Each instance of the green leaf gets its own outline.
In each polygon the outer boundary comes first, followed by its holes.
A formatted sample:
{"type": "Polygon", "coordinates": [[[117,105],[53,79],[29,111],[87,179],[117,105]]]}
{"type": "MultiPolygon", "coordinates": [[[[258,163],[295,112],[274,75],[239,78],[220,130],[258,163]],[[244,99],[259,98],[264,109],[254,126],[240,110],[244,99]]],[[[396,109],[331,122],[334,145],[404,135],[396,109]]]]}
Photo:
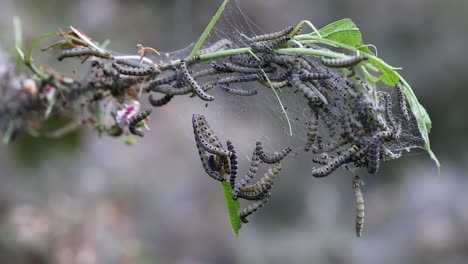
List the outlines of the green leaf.
{"type": "Polygon", "coordinates": [[[189,58],[193,57],[197,55],[197,53],[202,46],[215,24],[223,12],[227,3],[230,1],[228,0],[224,0],[223,2],[209,23],[202,34],[195,46],[188,57],[189,58]]]}
{"type": "Polygon", "coordinates": [[[229,219],[232,229],[233,233],[237,236],[241,227],[242,227],[242,222],[238,215],[238,211],[240,207],[240,205],[239,201],[235,200],[232,199],[232,189],[229,182],[225,181],[221,183],[225,197],[226,205],[228,212],[229,219]]]}
{"type": "Polygon", "coordinates": [[[378,68],[381,74],[378,79],[388,86],[395,86],[396,84],[400,79],[400,78],[394,69],[390,68],[390,66],[385,63],[381,60],[380,59],[371,57],[368,61],[370,63],[378,68]]]}
{"type": "Polygon", "coordinates": [[[440,175],[440,163],[436,156],[431,149],[430,146],[429,134],[432,127],[432,123],[428,114],[424,107],[419,103],[414,93],[408,83],[404,79],[400,77],[403,84],[405,95],[408,101],[411,110],[413,114],[416,119],[417,125],[425,144],[425,148],[433,161],[434,161],[436,165],[438,170],[438,174],[440,175]]]}
{"type": "Polygon", "coordinates": [[[319,30],[322,37],[326,39],[335,41],[339,43],[348,45],[353,47],[364,53],[373,55],[369,48],[363,44],[362,35],[359,29],[351,19],[347,18],[337,21],[326,26],[319,30]]]}

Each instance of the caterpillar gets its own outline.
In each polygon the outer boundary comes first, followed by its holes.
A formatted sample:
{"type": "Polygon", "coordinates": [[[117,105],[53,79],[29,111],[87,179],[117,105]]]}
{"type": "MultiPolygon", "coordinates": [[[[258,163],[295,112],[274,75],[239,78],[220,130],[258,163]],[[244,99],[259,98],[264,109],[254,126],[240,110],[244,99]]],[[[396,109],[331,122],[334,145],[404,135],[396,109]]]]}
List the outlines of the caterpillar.
{"type": "Polygon", "coordinates": [[[309,86],[312,91],[317,95],[323,106],[324,105],[328,105],[328,101],[322,93],[318,88],[320,88],[319,84],[316,81],[312,80],[311,79],[312,86],[309,86]]]}
{"type": "Polygon", "coordinates": [[[327,74],[320,73],[314,72],[313,73],[308,71],[304,69],[301,70],[300,78],[302,81],[317,80],[329,79],[331,76],[327,74]]]}
{"type": "Polygon", "coordinates": [[[244,223],[248,223],[247,217],[258,210],[260,208],[265,205],[269,198],[270,194],[271,193],[267,193],[263,198],[262,200],[254,202],[251,206],[250,204],[247,208],[244,208],[240,213],[239,211],[239,216],[242,222],[244,223]]]}
{"type": "Polygon", "coordinates": [[[199,97],[203,100],[206,101],[210,101],[214,100],[214,97],[205,93],[201,86],[200,86],[190,74],[186,66],[186,64],[184,60],[182,60],[180,64],[180,68],[186,80],[193,89],[198,96],[199,97]]]}
{"type": "Polygon", "coordinates": [[[262,192],[266,190],[271,184],[276,176],[281,172],[282,168],[282,163],[278,162],[264,174],[265,175],[254,184],[248,185],[241,188],[241,192],[247,193],[262,192]]]}
{"type": "Polygon", "coordinates": [[[198,143],[203,149],[212,154],[214,154],[222,156],[230,156],[231,154],[230,152],[224,149],[219,146],[215,146],[208,141],[203,134],[203,132],[200,127],[202,125],[198,122],[201,120],[197,120],[198,115],[193,115],[192,121],[194,132],[195,138],[198,143]]]}
{"type": "MultiPolygon", "coordinates": [[[[115,59],[114,62],[121,65],[133,67],[139,68],[143,66],[143,64],[136,60],[124,59],[115,59]]],[[[150,64],[146,64],[145,62],[146,66],[150,66],[150,64]]]]}
{"type": "MultiPolygon", "coordinates": [[[[152,91],[162,93],[167,95],[171,95],[175,96],[176,95],[184,95],[193,92],[193,89],[189,86],[184,86],[177,88],[170,86],[158,86],[152,88],[152,91]]],[[[204,91],[208,91],[214,87],[214,83],[212,82],[209,82],[202,84],[201,87],[204,91]]]]}
{"type": "MultiPolygon", "coordinates": [[[[386,114],[387,118],[390,122],[393,130],[396,131],[401,131],[401,124],[398,124],[395,119],[393,114],[392,107],[392,102],[391,97],[388,93],[381,91],[379,91],[378,94],[382,97],[385,104],[386,114]]],[[[397,138],[399,138],[399,133],[397,133],[397,138]]]]}
{"type": "Polygon", "coordinates": [[[113,68],[117,70],[120,74],[134,76],[145,76],[149,75],[154,72],[155,72],[155,68],[153,65],[141,66],[140,67],[126,66],[121,64],[116,61],[115,60],[112,64],[113,68]]]}
{"type": "Polygon", "coordinates": [[[322,57],[321,59],[321,63],[326,66],[328,67],[343,68],[352,67],[360,63],[361,62],[369,59],[369,57],[364,55],[358,55],[354,56],[338,59],[336,58],[328,58],[322,57]]]}
{"type": "Polygon", "coordinates": [[[234,188],[237,175],[238,166],[238,162],[236,152],[232,143],[228,140],[226,143],[229,152],[230,151],[231,152],[230,161],[231,168],[230,169],[230,182],[231,188],[234,188]]]}
{"type": "Polygon", "coordinates": [[[270,42],[264,43],[254,43],[251,47],[252,51],[257,52],[266,52],[271,51],[277,48],[282,44],[292,39],[292,37],[288,35],[287,35],[276,39],[270,42]]]}
{"type": "Polygon", "coordinates": [[[241,191],[241,189],[249,183],[251,179],[255,177],[260,161],[259,157],[257,153],[256,149],[254,149],[251,160],[250,166],[248,171],[244,177],[242,178],[240,182],[236,183],[233,189],[232,196],[233,200],[237,200],[238,196],[238,195],[241,191]]]}
{"type": "Polygon", "coordinates": [[[210,144],[212,144],[217,147],[222,148],[222,145],[218,138],[212,129],[207,122],[205,117],[202,115],[196,115],[195,118],[196,121],[199,126],[200,130],[201,131],[203,136],[207,139],[210,144]]]}
{"type": "Polygon", "coordinates": [[[139,131],[136,126],[139,123],[150,115],[152,111],[152,109],[150,108],[139,114],[131,118],[129,122],[129,131],[133,134],[142,137],[144,136],[143,132],[139,131]]]}
{"type": "Polygon", "coordinates": [[[279,153],[276,154],[272,156],[265,155],[261,142],[257,141],[256,144],[256,151],[261,161],[267,164],[274,164],[281,161],[284,157],[285,157],[293,150],[289,147],[288,147],[279,153]]]}
{"type": "Polygon", "coordinates": [[[278,32],[276,32],[270,33],[257,36],[251,38],[251,40],[256,42],[263,41],[267,41],[277,39],[283,37],[287,35],[293,31],[294,27],[290,26],[278,32]]]}
{"type": "Polygon", "coordinates": [[[196,72],[192,74],[192,77],[196,78],[210,75],[216,74],[219,72],[214,68],[210,68],[206,69],[196,72]]]}
{"type": "Polygon", "coordinates": [[[318,113],[320,117],[328,128],[330,137],[333,137],[336,133],[336,126],[334,121],[333,118],[334,117],[336,118],[335,113],[333,113],[333,111],[331,107],[325,107],[323,108],[318,108],[318,113]]]}
{"type": "Polygon", "coordinates": [[[222,156],[219,157],[219,161],[217,163],[214,155],[210,155],[208,159],[208,164],[213,171],[215,171],[219,172],[225,165],[226,161],[226,157],[222,156]]]}
{"type": "Polygon", "coordinates": [[[372,174],[376,173],[377,172],[379,168],[380,160],[381,148],[382,148],[381,144],[382,140],[385,140],[394,139],[394,133],[391,131],[381,131],[377,133],[372,137],[368,150],[367,160],[368,166],[368,172],[372,174]]]}
{"type": "Polygon", "coordinates": [[[350,142],[348,138],[340,138],[338,141],[330,142],[324,145],[323,144],[319,144],[313,149],[313,153],[317,153],[328,152],[336,150],[336,149],[345,145],[350,142]]]}
{"type": "Polygon", "coordinates": [[[365,213],[365,209],[363,196],[360,188],[360,184],[361,180],[360,180],[359,176],[355,176],[352,182],[355,199],[356,215],[356,223],[355,227],[356,231],[356,236],[361,238],[363,229],[365,213]]]}
{"type": "Polygon", "coordinates": [[[166,84],[168,84],[178,79],[178,73],[175,73],[175,74],[159,79],[156,80],[151,83],[150,82],[149,88],[151,91],[155,91],[156,93],[155,89],[160,86],[166,84]]]}
{"type": "Polygon", "coordinates": [[[271,72],[277,69],[271,66],[263,68],[255,67],[249,67],[237,65],[229,62],[225,62],[224,64],[223,62],[223,66],[230,70],[234,72],[245,73],[261,73],[263,69],[264,72],[271,72]]]}
{"type": "Polygon", "coordinates": [[[328,164],[318,168],[313,168],[312,171],[312,176],[318,178],[327,176],[335,170],[341,165],[345,163],[350,160],[350,158],[360,149],[355,145],[354,145],[346,151],[346,152],[339,156],[331,160],[328,164]]]}
{"type": "Polygon", "coordinates": [[[268,88],[275,89],[279,89],[285,87],[289,85],[289,80],[285,80],[280,82],[269,82],[263,79],[259,82],[268,88]]]}
{"type": "Polygon", "coordinates": [[[230,61],[235,64],[242,66],[249,67],[264,67],[266,64],[267,63],[262,60],[258,60],[252,56],[243,54],[244,55],[237,55],[229,57],[230,61]]]}
{"type": "Polygon", "coordinates": [[[148,98],[151,105],[155,107],[160,107],[166,105],[173,97],[173,95],[165,95],[161,98],[159,99],[155,99],[151,93],[148,98]]]}
{"type": "Polygon", "coordinates": [[[217,71],[217,72],[221,72],[225,73],[232,72],[232,70],[227,67],[223,65],[221,65],[215,62],[212,62],[211,65],[211,67],[217,71]]]}
{"type": "Polygon", "coordinates": [[[209,53],[221,50],[225,48],[228,48],[232,46],[232,42],[230,40],[226,39],[221,39],[210,46],[206,48],[202,49],[198,51],[198,55],[209,53]]]}
{"type": "Polygon", "coordinates": [[[264,191],[259,191],[257,192],[249,192],[251,193],[242,192],[238,194],[238,199],[244,199],[250,201],[258,201],[264,198],[266,193],[269,191],[263,192],[264,191]]]}
{"type": "Polygon", "coordinates": [[[380,141],[375,135],[369,144],[367,158],[368,166],[367,168],[369,173],[373,174],[377,172],[379,168],[380,158],[380,147],[381,149],[380,141]]]}
{"type": "Polygon", "coordinates": [[[362,160],[368,152],[368,147],[364,146],[365,147],[362,147],[354,154],[350,160],[353,161],[356,166],[360,167],[363,162],[362,161],[362,160]]]}
{"type": "Polygon", "coordinates": [[[219,181],[225,181],[225,180],[224,176],[219,173],[219,172],[212,170],[208,163],[209,158],[208,157],[205,150],[202,148],[198,142],[197,140],[196,143],[196,144],[200,159],[201,160],[202,166],[207,174],[212,178],[219,181]]]}
{"type": "Polygon", "coordinates": [[[258,94],[257,90],[245,90],[241,89],[233,88],[223,85],[222,84],[221,89],[226,92],[234,95],[245,96],[251,96],[256,95],[258,94]]]}
{"type": "Polygon", "coordinates": [[[293,69],[291,68],[293,67],[288,67],[286,70],[280,73],[272,74],[268,75],[268,79],[271,81],[276,82],[280,82],[286,80],[291,74],[293,69]]]}
{"type": "Polygon", "coordinates": [[[93,56],[106,59],[112,59],[112,55],[105,53],[99,52],[99,51],[92,48],[79,46],[71,49],[65,50],[62,53],[57,59],[61,61],[66,58],[74,57],[89,56],[93,56]]]}
{"type": "Polygon", "coordinates": [[[335,157],[331,156],[329,158],[328,154],[324,153],[319,157],[316,157],[312,159],[313,162],[321,165],[327,165],[329,163],[330,159],[332,159],[335,157]]]}
{"type": "Polygon", "coordinates": [[[291,83],[301,91],[304,96],[305,97],[311,102],[316,105],[321,105],[322,102],[321,101],[319,98],[311,88],[300,80],[300,78],[298,74],[293,74],[291,79],[291,83]]]}
{"type": "Polygon", "coordinates": [[[403,114],[403,116],[406,121],[408,121],[410,120],[410,116],[408,110],[406,102],[406,98],[404,94],[403,87],[400,81],[396,84],[395,88],[397,89],[398,98],[401,110],[403,114]]]}
{"type": "Polygon", "coordinates": [[[311,65],[314,65],[310,63],[311,61],[307,59],[307,57],[296,56],[294,60],[294,65],[295,63],[296,68],[303,69],[309,72],[314,72],[314,67],[311,65]]]}
{"type": "Polygon", "coordinates": [[[274,181],[271,181],[269,182],[263,186],[252,192],[241,192],[238,194],[238,198],[239,198],[251,201],[258,201],[263,199],[266,195],[270,195],[270,191],[273,185],[274,185],[274,181]]]}
{"type": "Polygon", "coordinates": [[[276,55],[274,56],[270,56],[269,59],[273,62],[279,65],[286,67],[286,68],[291,66],[295,64],[296,56],[280,55],[276,55]]]}
{"type": "Polygon", "coordinates": [[[315,141],[317,135],[318,129],[318,116],[317,112],[312,109],[309,124],[309,129],[307,135],[307,140],[304,147],[305,151],[310,151],[315,141]]]}
{"type": "Polygon", "coordinates": [[[218,84],[225,84],[239,82],[248,82],[257,80],[263,75],[260,73],[256,73],[254,74],[250,74],[234,76],[230,76],[222,78],[217,81],[218,84]]]}

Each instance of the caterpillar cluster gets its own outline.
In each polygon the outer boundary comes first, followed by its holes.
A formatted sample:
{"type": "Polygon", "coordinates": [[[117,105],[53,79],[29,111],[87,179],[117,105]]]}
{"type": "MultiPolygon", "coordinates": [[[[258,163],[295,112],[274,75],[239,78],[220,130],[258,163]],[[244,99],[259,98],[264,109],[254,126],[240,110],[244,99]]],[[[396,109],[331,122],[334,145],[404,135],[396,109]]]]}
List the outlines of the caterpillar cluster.
{"type": "MultiPolygon", "coordinates": [[[[205,59],[211,53],[235,46],[230,40],[222,39],[212,45],[198,51],[197,55],[191,58],[172,61],[170,67],[157,66],[143,61],[118,59],[109,54],[100,52],[91,48],[81,47],[63,51],[58,60],[70,57],[87,57],[92,56],[107,60],[116,74],[137,77],[146,76],[149,103],[155,107],[161,107],[172,101],[174,97],[190,94],[204,101],[216,100],[209,90],[218,89],[232,96],[249,97],[258,95],[260,87],[264,86],[269,89],[290,89],[304,98],[307,103],[301,107],[305,110],[309,130],[302,135],[304,151],[313,155],[312,162],[316,165],[310,169],[312,176],[318,178],[326,177],[341,167],[361,167],[373,174],[379,170],[381,161],[402,155],[400,150],[395,150],[391,147],[401,139],[402,129],[411,119],[402,82],[397,82],[394,88],[397,99],[392,97],[392,93],[385,91],[378,91],[370,86],[366,79],[362,79],[359,68],[370,59],[366,54],[334,53],[336,57],[329,57],[301,54],[282,54],[279,49],[299,46],[298,41],[293,41],[293,28],[289,27],[280,31],[253,37],[248,39],[250,53],[237,54],[216,59],[205,59]],[[209,61],[202,70],[193,66],[201,63],[202,58],[209,61]],[[394,100],[399,106],[399,110],[394,109],[394,100]]],[[[218,181],[229,181],[232,188],[232,198],[254,202],[238,212],[242,222],[248,222],[247,218],[265,204],[269,199],[274,180],[282,171],[282,160],[293,150],[289,147],[273,155],[269,155],[264,152],[261,142],[256,143],[253,150],[249,169],[243,177],[238,177],[238,159],[233,143],[227,140],[224,146],[207,122],[203,115],[195,114],[192,118],[193,132],[203,169],[210,177],[218,181]],[[267,164],[271,166],[257,182],[251,183],[256,176],[261,164],[267,164]]],[[[360,179],[356,176],[353,180],[353,189],[355,193],[357,214],[356,225],[356,234],[361,237],[364,219],[364,203],[360,189],[360,179]]],[[[143,133],[136,128],[137,124],[149,115],[149,110],[129,120],[130,132],[143,137],[143,133]]],[[[323,50],[324,46],[313,44],[300,44],[302,49],[323,50]]]]}
{"type": "Polygon", "coordinates": [[[269,199],[274,180],[280,173],[282,169],[281,161],[292,151],[289,147],[278,153],[273,155],[269,155],[265,153],[260,142],[257,142],[252,154],[251,161],[248,172],[239,180],[237,180],[238,164],[238,160],[236,152],[232,142],[228,140],[225,148],[214,132],[208,124],[205,117],[199,114],[194,114],[192,118],[192,122],[196,145],[198,150],[203,169],[212,178],[219,181],[224,181],[229,180],[232,190],[232,196],[233,200],[244,199],[254,203],[239,211],[239,217],[244,223],[248,222],[247,218],[265,204],[269,199]],[[249,184],[256,176],[261,163],[274,164],[264,175],[253,184],[249,184]]]}
{"type": "MultiPolygon", "coordinates": [[[[352,163],[358,167],[366,167],[369,173],[377,173],[381,158],[388,152],[388,146],[400,138],[402,125],[393,117],[392,99],[389,93],[380,92],[377,99],[367,85],[353,69],[368,60],[368,56],[361,54],[349,55],[339,58],[332,58],[308,55],[287,55],[274,52],[280,47],[296,44],[290,43],[292,26],[280,31],[251,38],[251,47],[255,54],[240,54],[210,62],[210,68],[191,73],[188,68],[188,64],[182,60],[179,67],[175,67],[172,74],[155,80],[149,85],[152,92],[164,94],[163,98],[156,101],[150,96],[150,103],[155,106],[160,106],[169,101],[173,96],[194,93],[202,100],[211,101],[215,99],[212,95],[208,94],[208,90],[217,88],[229,94],[240,96],[254,96],[258,94],[257,90],[245,89],[229,86],[238,83],[259,83],[268,87],[290,87],[300,92],[307,100],[307,106],[310,110],[309,132],[305,136],[304,151],[312,150],[316,154],[327,153],[330,158],[322,162],[321,166],[312,168],[311,174],[315,177],[323,177],[327,176],[345,164],[352,163]],[[329,145],[338,141],[339,145],[324,148],[317,138],[329,138],[329,145]],[[322,122],[328,131],[322,131],[318,129],[322,122]],[[341,68],[345,71],[355,73],[347,75],[335,68],[341,68]],[[209,78],[209,81],[200,82],[196,79],[209,78]]],[[[396,90],[404,121],[410,120],[401,83],[397,83],[396,90]]],[[[217,49],[228,42],[222,40],[212,48],[217,49]]],[[[312,44],[308,48],[321,48],[312,44]]]]}

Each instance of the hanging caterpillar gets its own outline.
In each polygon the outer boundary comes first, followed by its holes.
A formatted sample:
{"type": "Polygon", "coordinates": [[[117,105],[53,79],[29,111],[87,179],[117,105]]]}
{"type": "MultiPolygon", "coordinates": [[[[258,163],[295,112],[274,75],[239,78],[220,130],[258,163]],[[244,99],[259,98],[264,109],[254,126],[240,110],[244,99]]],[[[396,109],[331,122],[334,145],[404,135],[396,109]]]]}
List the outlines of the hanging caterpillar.
{"type": "Polygon", "coordinates": [[[309,151],[312,147],[315,141],[317,135],[318,129],[318,116],[317,112],[312,109],[311,110],[311,115],[309,123],[309,129],[307,135],[307,140],[304,147],[305,149],[305,151],[309,151]]]}
{"type": "MultiPolygon", "coordinates": [[[[195,138],[199,145],[206,151],[212,154],[223,156],[230,156],[231,154],[229,151],[224,149],[219,146],[216,146],[209,142],[207,138],[205,137],[201,128],[203,126],[207,124],[198,118],[198,117],[202,115],[197,115],[193,114],[192,121],[195,138]]],[[[214,137],[216,137],[213,132],[214,137]]]]}
{"type": "Polygon", "coordinates": [[[360,184],[361,180],[360,180],[359,176],[355,176],[352,182],[355,199],[356,215],[356,227],[355,225],[356,232],[356,236],[361,238],[363,229],[365,213],[365,209],[363,196],[360,188],[360,184]]]}
{"type": "Polygon", "coordinates": [[[221,168],[225,167],[226,162],[226,157],[224,156],[217,156],[219,157],[219,161],[218,162],[214,159],[217,158],[213,155],[210,155],[208,159],[208,164],[213,171],[215,171],[219,172],[221,169],[221,168]]]}
{"type": "Polygon", "coordinates": [[[390,131],[382,131],[377,133],[372,137],[368,150],[367,160],[368,164],[368,172],[372,174],[376,173],[378,171],[380,162],[380,157],[382,146],[382,141],[384,140],[388,140],[394,137],[394,133],[390,131]]]}
{"type": "Polygon", "coordinates": [[[165,95],[161,98],[159,99],[155,99],[151,93],[148,98],[149,101],[152,106],[156,107],[160,107],[166,105],[173,97],[173,95],[165,95]]]}
{"type": "Polygon", "coordinates": [[[246,175],[242,178],[240,182],[236,183],[233,189],[232,196],[233,200],[237,200],[238,196],[238,195],[241,191],[241,189],[249,183],[252,178],[254,178],[257,172],[259,164],[260,164],[260,160],[258,155],[256,149],[254,149],[251,160],[250,166],[248,171],[246,175]]]}
{"type": "Polygon", "coordinates": [[[258,180],[255,184],[248,185],[241,188],[241,192],[246,193],[248,193],[263,192],[269,188],[274,180],[274,179],[281,171],[283,167],[282,166],[280,162],[278,162],[271,168],[265,173],[263,177],[258,180]]]}
{"type": "Polygon", "coordinates": [[[254,202],[251,206],[250,204],[247,208],[244,208],[240,213],[239,211],[239,216],[242,222],[244,223],[248,223],[247,217],[258,210],[260,208],[265,205],[269,198],[270,194],[269,191],[263,198],[262,200],[254,202]]]}
{"type": "Polygon", "coordinates": [[[196,121],[202,134],[202,136],[206,138],[210,144],[212,144],[217,147],[222,148],[222,145],[219,139],[214,132],[207,122],[205,117],[202,115],[198,115],[194,117],[196,121]]]}
{"type": "Polygon", "coordinates": [[[199,155],[202,165],[203,168],[208,175],[212,178],[218,181],[225,181],[224,175],[222,175],[218,172],[213,170],[210,166],[208,162],[209,160],[209,158],[206,151],[202,148],[198,142],[197,140],[196,143],[196,144],[199,155]]]}
{"type": "Polygon", "coordinates": [[[335,170],[341,165],[347,162],[359,149],[356,145],[354,145],[341,155],[331,160],[330,161],[327,165],[317,168],[313,168],[312,171],[312,176],[318,178],[327,176],[335,170]]]}
{"type": "Polygon", "coordinates": [[[152,110],[151,108],[150,108],[139,114],[130,119],[129,124],[129,131],[133,134],[142,137],[144,136],[143,132],[139,131],[136,126],[139,123],[145,119],[151,114],[152,110]]]}
{"type": "Polygon", "coordinates": [[[257,141],[259,142],[256,142],[256,151],[261,161],[268,164],[274,164],[281,161],[284,158],[293,150],[289,147],[288,147],[279,153],[275,155],[271,156],[266,155],[264,152],[261,142],[257,141]]]}
{"type": "Polygon", "coordinates": [[[234,188],[237,175],[238,165],[237,155],[233,145],[232,144],[229,140],[226,143],[229,152],[230,151],[231,152],[230,161],[231,168],[230,169],[230,182],[231,188],[234,188]]]}

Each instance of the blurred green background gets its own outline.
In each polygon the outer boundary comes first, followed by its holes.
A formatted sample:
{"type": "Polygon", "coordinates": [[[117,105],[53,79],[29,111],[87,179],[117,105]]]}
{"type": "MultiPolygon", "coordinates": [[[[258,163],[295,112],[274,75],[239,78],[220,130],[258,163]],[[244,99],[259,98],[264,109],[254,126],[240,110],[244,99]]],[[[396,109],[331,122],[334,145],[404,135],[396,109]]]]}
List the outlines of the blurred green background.
{"type": "MultiPolygon", "coordinates": [[[[468,263],[468,179],[466,175],[468,155],[467,119],[468,73],[466,49],[468,41],[468,1],[406,0],[385,1],[381,0],[297,0],[283,1],[240,0],[231,2],[230,21],[243,20],[238,8],[265,32],[275,31],[307,18],[319,27],[345,17],[352,18],[361,30],[365,42],[377,45],[380,56],[392,65],[403,67],[403,74],[432,118],[433,128],[431,135],[432,146],[442,163],[441,177],[436,176],[436,168],[427,155],[417,151],[383,165],[378,174],[365,177],[366,220],[363,238],[356,238],[354,232],[354,203],[349,175],[339,173],[321,180],[312,179],[307,159],[289,165],[292,172],[279,180],[271,201],[244,226],[237,238],[232,235],[228,222],[221,189],[203,174],[188,128],[193,106],[182,101],[171,104],[154,114],[150,123],[152,132],[130,148],[119,139],[101,138],[91,130],[80,131],[60,140],[40,140],[23,137],[9,146],[0,146],[0,263],[281,263],[468,263]]],[[[111,49],[134,54],[136,42],[165,51],[182,49],[195,41],[219,6],[220,1],[197,0],[148,1],[99,0],[49,1],[0,0],[0,44],[12,52],[13,34],[12,17],[21,17],[25,39],[28,43],[41,34],[73,25],[98,40],[111,39],[111,49]]],[[[37,52],[35,58],[38,64],[59,65],[51,54],[37,52]]],[[[63,69],[72,69],[67,61],[63,69]]]]}

